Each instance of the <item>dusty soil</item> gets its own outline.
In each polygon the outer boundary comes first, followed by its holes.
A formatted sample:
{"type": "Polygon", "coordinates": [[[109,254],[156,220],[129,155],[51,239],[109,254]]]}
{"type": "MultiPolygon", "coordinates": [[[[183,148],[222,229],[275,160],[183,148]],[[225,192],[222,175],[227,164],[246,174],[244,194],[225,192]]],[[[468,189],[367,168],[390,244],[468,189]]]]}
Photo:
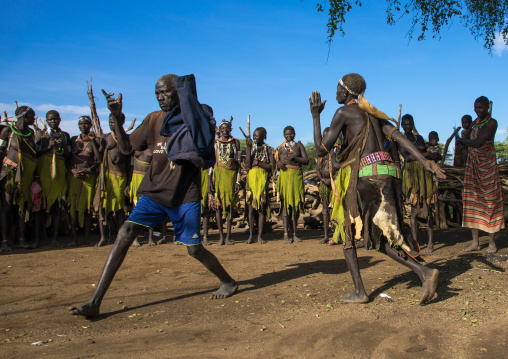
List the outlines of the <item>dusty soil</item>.
{"type": "MultiPolygon", "coordinates": [[[[427,265],[441,271],[437,297],[427,305],[417,306],[421,286],[417,276],[374,250],[359,252],[362,274],[371,302],[363,305],[341,304],[338,299],[352,290],[352,283],[340,246],[331,247],[319,244],[323,231],[301,230],[302,243],[284,246],[280,229],[267,235],[268,245],[243,245],[246,235],[235,233],[235,245],[222,247],[215,245],[208,247],[240,284],[240,291],[231,298],[213,301],[209,296],[219,283],[201,264],[187,255],[185,247],[167,243],[154,247],[132,248],[111,286],[102,304],[102,315],[95,320],[69,315],[66,306],[81,304],[90,297],[111,246],[101,248],[87,247],[55,249],[48,246],[35,250],[21,250],[0,254],[0,358],[234,358],[245,357],[286,358],[506,358],[508,354],[508,294],[507,288],[508,230],[502,231],[498,236],[499,252],[493,256],[485,255],[487,236],[481,237],[482,252],[461,253],[470,238],[469,230],[455,229],[436,232],[436,251],[427,260],[427,265]],[[391,299],[380,297],[382,293],[389,295],[391,299]]],[[[419,235],[422,243],[427,239],[423,230],[419,235]]],[[[215,233],[210,239],[218,240],[215,233]]]]}

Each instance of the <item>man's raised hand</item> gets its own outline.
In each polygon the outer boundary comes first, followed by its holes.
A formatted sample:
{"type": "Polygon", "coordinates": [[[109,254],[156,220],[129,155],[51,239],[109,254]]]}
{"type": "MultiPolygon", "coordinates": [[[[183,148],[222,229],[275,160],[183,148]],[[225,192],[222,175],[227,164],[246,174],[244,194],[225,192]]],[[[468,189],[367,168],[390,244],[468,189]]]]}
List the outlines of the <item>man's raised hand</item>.
{"type": "Polygon", "coordinates": [[[116,117],[120,116],[122,112],[122,95],[123,94],[119,93],[117,98],[114,98],[114,93],[108,93],[103,89],[102,88],[102,93],[103,93],[108,102],[107,106],[111,113],[116,117]]]}
{"type": "Polygon", "coordinates": [[[434,174],[437,178],[442,179],[446,179],[446,175],[443,169],[435,162],[431,160],[426,160],[424,166],[426,170],[434,174]]]}
{"type": "Polygon", "coordinates": [[[326,102],[326,100],[322,102],[321,101],[320,93],[317,91],[312,92],[312,97],[309,97],[310,109],[312,115],[319,115],[323,110],[325,106],[326,102]]]}

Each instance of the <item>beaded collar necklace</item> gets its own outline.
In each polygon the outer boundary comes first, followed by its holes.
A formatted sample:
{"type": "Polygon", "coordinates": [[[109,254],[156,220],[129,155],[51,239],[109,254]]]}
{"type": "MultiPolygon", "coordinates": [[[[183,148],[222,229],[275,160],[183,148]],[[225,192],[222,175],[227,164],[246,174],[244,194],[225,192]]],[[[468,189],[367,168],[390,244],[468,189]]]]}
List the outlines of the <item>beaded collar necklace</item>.
{"type": "Polygon", "coordinates": [[[479,123],[473,124],[473,127],[480,127],[484,125],[490,121],[491,119],[491,114],[489,113],[487,117],[483,120],[478,122],[479,123]]]}
{"type": "Polygon", "coordinates": [[[28,137],[32,135],[33,133],[33,131],[29,129],[27,130],[29,131],[28,134],[24,134],[20,132],[17,131],[19,131],[15,126],[15,125],[11,123],[10,126],[11,130],[17,135],[23,137],[28,137]]]}

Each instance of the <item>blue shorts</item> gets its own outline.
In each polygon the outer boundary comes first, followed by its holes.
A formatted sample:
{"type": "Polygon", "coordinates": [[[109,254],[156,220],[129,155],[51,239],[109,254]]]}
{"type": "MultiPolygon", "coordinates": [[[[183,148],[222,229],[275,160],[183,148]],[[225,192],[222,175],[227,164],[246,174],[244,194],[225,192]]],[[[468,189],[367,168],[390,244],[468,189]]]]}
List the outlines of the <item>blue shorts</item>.
{"type": "Polygon", "coordinates": [[[193,202],[189,202],[179,206],[170,208],[164,206],[157,203],[145,195],[141,197],[137,204],[126,221],[147,227],[152,229],[168,217],[173,224],[175,236],[175,242],[179,242],[185,245],[197,245],[201,243],[200,228],[201,230],[200,215],[200,201],[193,202]]]}

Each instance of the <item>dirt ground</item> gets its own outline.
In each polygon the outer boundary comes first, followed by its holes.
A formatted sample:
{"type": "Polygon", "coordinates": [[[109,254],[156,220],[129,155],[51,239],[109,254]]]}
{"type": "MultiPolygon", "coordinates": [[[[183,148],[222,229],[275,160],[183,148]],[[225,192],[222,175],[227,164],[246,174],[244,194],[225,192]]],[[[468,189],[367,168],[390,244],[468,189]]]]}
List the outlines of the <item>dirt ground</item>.
{"type": "MultiPolygon", "coordinates": [[[[338,299],[352,290],[352,282],[340,246],[329,247],[318,243],[324,233],[318,230],[301,230],[302,243],[284,245],[280,229],[267,235],[268,245],[244,244],[246,237],[243,233],[235,233],[233,246],[208,246],[240,285],[240,291],[229,299],[210,300],[211,293],[219,283],[201,264],[187,255],[185,247],[167,243],[154,247],[131,248],[102,304],[102,315],[95,320],[69,315],[66,306],[81,304],[90,298],[110,247],[84,247],[55,249],[46,245],[36,250],[20,250],[0,254],[0,358],[244,358],[439,358],[506,358],[508,354],[508,295],[506,275],[508,264],[508,229],[497,236],[499,251],[495,256],[484,255],[488,237],[481,236],[482,252],[461,253],[470,238],[469,230],[454,229],[436,232],[436,250],[427,260],[427,265],[440,270],[441,276],[436,298],[426,305],[418,306],[420,283],[417,276],[378,252],[358,250],[363,279],[371,301],[363,305],[341,304],[338,299]]],[[[426,232],[420,231],[420,243],[426,241],[426,232]]],[[[217,233],[210,240],[217,241],[217,233]]]]}

